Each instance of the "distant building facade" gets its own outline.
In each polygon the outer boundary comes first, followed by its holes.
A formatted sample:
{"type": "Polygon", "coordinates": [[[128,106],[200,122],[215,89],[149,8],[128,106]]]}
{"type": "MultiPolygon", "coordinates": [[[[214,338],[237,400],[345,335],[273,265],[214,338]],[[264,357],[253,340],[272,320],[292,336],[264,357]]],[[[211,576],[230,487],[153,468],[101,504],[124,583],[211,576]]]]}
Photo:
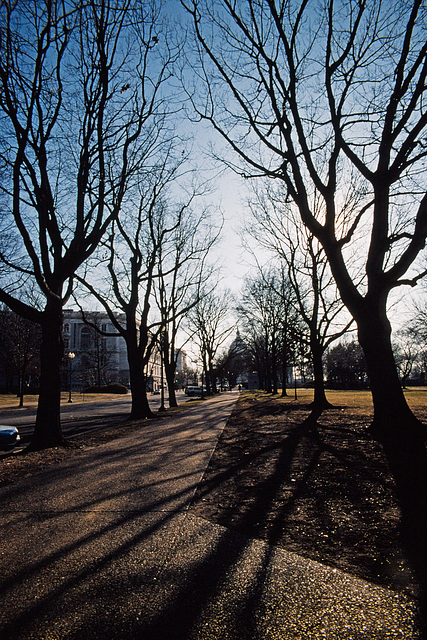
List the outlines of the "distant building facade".
{"type": "Polygon", "coordinates": [[[176,362],[176,368],[177,372],[183,372],[187,370],[187,356],[186,352],[181,349],[177,349],[175,352],[176,362]]]}
{"type": "MultiPolygon", "coordinates": [[[[85,312],[84,317],[102,332],[116,335],[102,335],[92,326],[84,322],[82,312],[70,309],[64,309],[63,335],[65,355],[68,360],[68,369],[72,369],[72,386],[76,389],[94,385],[102,385],[117,382],[129,387],[129,368],[127,360],[126,344],[122,336],[118,335],[107,314],[102,312],[85,312]]],[[[124,321],[124,315],[117,314],[118,321],[124,321]]]]}
{"type": "MultiPolygon", "coordinates": [[[[130,387],[130,378],[126,344],[124,338],[118,334],[108,315],[104,312],[83,312],[70,309],[64,309],[63,335],[66,364],[64,368],[64,386],[71,385],[75,390],[94,385],[99,386],[115,382],[130,387]]],[[[161,388],[161,361],[159,351],[155,348],[146,369],[147,391],[155,391],[161,388]]],[[[182,371],[186,366],[185,352],[178,350],[177,371],[182,371]]],[[[119,323],[125,323],[125,315],[117,313],[116,317],[119,323]]]]}

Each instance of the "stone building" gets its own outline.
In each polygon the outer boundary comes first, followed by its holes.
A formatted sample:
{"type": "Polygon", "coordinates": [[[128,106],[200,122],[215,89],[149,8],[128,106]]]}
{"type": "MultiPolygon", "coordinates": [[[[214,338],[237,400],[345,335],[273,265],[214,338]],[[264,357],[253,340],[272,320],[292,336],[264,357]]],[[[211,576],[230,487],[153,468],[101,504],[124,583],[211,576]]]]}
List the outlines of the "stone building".
{"type": "MultiPolygon", "coordinates": [[[[63,335],[66,359],[68,358],[67,364],[64,368],[64,386],[71,384],[72,388],[78,390],[94,385],[98,386],[114,382],[118,382],[128,387],[130,383],[126,344],[124,338],[119,335],[105,312],[84,312],[84,317],[93,325],[107,335],[102,335],[92,326],[84,322],[82,312],[69,309],[64,309],[63,335]]],[[[161,372],[159,352],[154,352],[146,372],[148,390],[153,391],[160,388],[161,372]]],[[[124,314],[117,314],[117,320],[124,323],[125,319],[124,314]]]]}

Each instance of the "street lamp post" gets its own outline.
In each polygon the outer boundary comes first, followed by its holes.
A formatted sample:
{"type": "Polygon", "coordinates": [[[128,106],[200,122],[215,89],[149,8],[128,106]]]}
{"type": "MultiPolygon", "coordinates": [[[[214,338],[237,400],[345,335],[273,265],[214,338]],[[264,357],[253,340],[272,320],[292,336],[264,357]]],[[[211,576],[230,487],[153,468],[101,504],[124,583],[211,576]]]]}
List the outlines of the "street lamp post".
{"type": "Polygon", "coordinates": [[[163,412],[166,411],[164,400],[164,374],[163,370],[164,362],[164,355],[165,333],[164,329],[160,334],[160,362],[161,368],[160,372],[161,380],[161,403],[159,408],[159,412],[163,412]]]}
{"type": "Polygon", "coordinates": [[[69,365],[69,394],[68,403],[72,403],[72,364],[75,357],[75,353],[71,352],[68,353],[69,365]]]}
{"type": "Polygon", "coordinates": [[[295,363],[293,368],[294,372],[294,397],[296,401],[297,399],[297,386],[296,369],[296,365],[295,363]]]}

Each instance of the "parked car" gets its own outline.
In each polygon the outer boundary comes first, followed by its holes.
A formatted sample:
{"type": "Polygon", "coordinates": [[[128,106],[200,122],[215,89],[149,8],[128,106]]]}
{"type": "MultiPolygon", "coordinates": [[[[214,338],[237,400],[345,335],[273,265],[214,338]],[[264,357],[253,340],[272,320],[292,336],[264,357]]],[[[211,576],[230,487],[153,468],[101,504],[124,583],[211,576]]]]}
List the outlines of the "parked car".
{"type": "MultiPolygon", "coordinates": [[[[202,387],[200,386],[187,386],[185,390],[185,394],[190,397],[191,396],[201,396],[202,394],[202,387]]],[[[203,387],[203,393],[206,393],[206,389],[207,388],[203,387]]]]}
{"type": "Polygon", "coordinates": [[[14,448],[20,441],[20,437],[18,429],[14,427],[6,426],[0,426],[0,451],[7,451],[14,448]]]}

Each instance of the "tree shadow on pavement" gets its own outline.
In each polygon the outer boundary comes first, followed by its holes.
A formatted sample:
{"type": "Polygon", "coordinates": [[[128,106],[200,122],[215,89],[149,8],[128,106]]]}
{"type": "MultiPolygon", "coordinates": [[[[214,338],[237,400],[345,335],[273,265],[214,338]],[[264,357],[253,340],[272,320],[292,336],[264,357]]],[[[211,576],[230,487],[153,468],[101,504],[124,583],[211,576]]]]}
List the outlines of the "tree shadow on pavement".
{"type": "Polygon", "coordinates": [[[183,435],[189,428],[185,418],[179,431],[164,424],[161,430],[153,424],[144,426],[135,445],[132,439],[125,439],[107,448],[102,447],[75,453],[72,457],[0,490],[2,520],[0,530],[2,548],[0,590],[2,601],[0,636],[8,639],[53,636],[55,626],[63,628],[57,637],[68,637],[74,627],[79,629],[77,638],[110,637],[98,633],[97,628],[103,625],[102,620],[112,618],[105,611],[112,610],[125,629],[134,612],[127,612],[125,604],[120,612],[115,604],[126,594],[130,597],[137,589],[153,590],[156,584],[154,576],[162,561],[166,562],[170,539],[165,531],[190,502],[213,448],[212,429],[194,412],[189,435],[183,435]],[[99,584],[104,584],[104,593],[95,598],[99,584]],[[150,566],[145,567],[145,554],[150,557],[150,566]],[[99,615],[92,619],[94,609],[99,609],[99,615]],[[117,572],[120,589],[116,583],[117,572]]]}
{"type": "MultiPolygon", "coordinates": [[[[328,637],[332,640],[404,637],[418,638],[417,632],[399,610],[396,620],[380,601],[376,601],[362,583],[355,582],[366,599],[350,596],[338,577],[336,583],[330,579],[331,570],[326,567],[318,568],[300,555],[299,560],[303,566],[301,573],[294,568],[295,556],[280,563],[283,573],[280,578],[280,585],[289,581],[287,586],[285,610],[280,611],[287,623],[283,627],[271,628],[271,612],[281,599],[279,584],[276,602],[272,597],[269,611],[265,604],[266,584],[273,569],[278,542],[283,542],[283,532],[289,515],[306,492],[309,479],[318,465],[321,454],[327,447],[313,445],[318,439],[317,422],[320,412],[312,412],[304,421],[291,431],[278,449],[274,466],[259,484],[255,485],[249,499],[244,501],[244,492],[235,493],[233,506],[222,505],[221,518],[217,512],[209,520],[222,523],[225,527],[221,536],[206,562],[195,567],[184,586],[155,617],[144,631],[143,638],[147,640],[182,640],[192,638],[235,638],[241,640],[272,637],[291,639],[328,637]],[[214,600],[220,585],[231,604],[225,603],[215,624],[204,634],[200,632],[207,618],[204,612],[207,604],[214,600]],[[240,590],[235,591],[229,586],[231,569],[242,565],[246,556],[255,555],[250,575],[243,578],[240,590]],[[313,450],[303,471],[293,478],[295,453],[305,438],[311,442],[313,450]],[[283,483],[293,482],[287,501],[283,501],[283,483]],[[256,554],[252,548],[254,537],[266,540],[268,544],[259,543],[256,554]],[[227,617],[227,636],[221,617],[227,617]],[[264,616],[264,628],[260,620],[264,616]]],[[[218,498],[217,490],[223,481],[227,482],[234,476],[230,470],[219,473],[212,475],[207,474],[200,486],[190,511],[192,515],[201,515],[198,505],[214,494],[214,503],[218,498]]],[[[271,454],[273,450],[260,447],[258,456],[253,452],[234,468],[234,474],[253,464],[260,463],[265,453],[271,454]]]]}
{"type": "MultiPolygon", "coordinates": [[[[254,411],[249,407],[247,420],[252,426],[252,432],[246,431],[235,411],[223,435],[193,502],[192,511],[199,516],[313,559],[414,598],[419,596],[419,585],[423,583],[420,569],[426,561],[426,544],[415,561],[408,548],[416,537],[421,544],[421,538],[414,530],[415,520],[404,515],[407,509],[402,498],[402,481],[390,472],[391,465],[381,445],[369,436],[361,419],[337,408],[320,417],[313,414],[305,418],[298,413],[305,407],[298,405],[296,419],[287,424],[293,408],[290,402],[285,408],[260,406],[254,411]],[[246,452],[239,451],[236,443],[240,433],[246,452]],[[233,417],[237,425],[233,429],[233,417]]],[[[423,518],[412,504],[409,512],[417,514],[418,525],[423,518]]],[[[412,472],[413,479],[422,477],[412,472]]],[[[425,498],[417,496],[418,503],[425,498]]],[[[412,493],[404,490],[403,495],[412,493]]]]}
{"type": "MultiPolygon", "coordinates": [[[[16,555],[11,565],[5,555],[0,589],[3,605],[2,637],[12,640],[47,637],[75,640],[115,638],[119,640],[250,640],[282,637],[291,640],[327,637],[331,640],[386,638],[398,628],[415,640],[410,613],[391,592],[386,609],[382,607],[384,592],[371,591],[305,558],[305,550],[299,555],[276,550],[290,530],[299,537],[298,517],[303,528],[310,528],[310,510],[298,515],[298,507],[311,491],[310,483],[326,450],[335,465],[341,454],[322,443],[317,416],[301,405],[298,410],[305,418],[285,435],[280,427],[273,436],[260,413],[256,432],[233,436],[217,447],[202,483],[199,465],[194,471],[188,466],[192,456],[199,454],[208,461],[213,443],[206,439],[204,416],[197,417],[190,435],[174,439],[166,456],[162,439],[153,429],[144,441],[144,446],[123,442],[112,450],[78,456],[57,470],[50,469],[19,486],[21,493],[17,498],[15,486],[1,492],[3,501],[19,501],[2,524],[2,541],[20,532],[20,545],[10,544],[16,555]],[[226,466],[215,466],[215,453],[225,452],[226,466]],[[96,483],[97,491],[81,484],[82,476],[96,483]],[[206,505],[218,509],[207,518],[206,505]],[[59,494],[49,489],[60,480],[59,494]],[[57,540],[57,546],[49,549],[49,538],[57,540]],[[27,495],[37,502],[26,506],[27,495]],[[68,494],[62,503],[61,490],[68,494]],[[262,469],[261,478],[254,473],[262,469]]],[[[330,490],[326,486],[315,512],[319,523],[315,536],[332,521],[323,498],[330,490]]]]}
{"type": "MultiPolygon", "coordinates": [[[[169,639],[181,640],[193,637],[192,631],[195,621],[199,621],[204,608],[212,599],[220,584],[225,582],[231,567],[237,566],[247,550],[249,543],[245,536],[240,537],[225,528],[217,544],[206,562],[193,573],[185,589],[179,592],[166,609],[161,611],[144,632],[143,638],[163,640],[169,639]]],[[[269,513],[271,504],[276,495],[278,487],[282,485],[284,476],[288,475],[295,450],[304,433],[313,426],[315,419],[314,413],[286,439],[286,446],[282,446],[275,472],[254,488],[254,492],[249,506],[239,513],[239,529],[245,530],[256,525],[269,513]]],[[[269,562],[269,554],[267,550],[252,577],[252,582],[244,594],[234,594],[235,602],[234,610],[229,614],[228,627],[235,630],[234,637],[243,640],[250,640],[260,637],[253,614],[259,606],[261,595],[265,586],[265,578],[269,562]]],[[[195,501],[207,495],[226,478],[233,477],[237,469],[235,467],[203,484],[195,501]]],[[[271,454],[274,446],[263,449],[263,454],[271,454]]],[[[256,460],[256,456],[251,456],[244,464],[251,464],[256,460]]],[[[224,637],[213,632],[212,637],[224,637]]]]}

